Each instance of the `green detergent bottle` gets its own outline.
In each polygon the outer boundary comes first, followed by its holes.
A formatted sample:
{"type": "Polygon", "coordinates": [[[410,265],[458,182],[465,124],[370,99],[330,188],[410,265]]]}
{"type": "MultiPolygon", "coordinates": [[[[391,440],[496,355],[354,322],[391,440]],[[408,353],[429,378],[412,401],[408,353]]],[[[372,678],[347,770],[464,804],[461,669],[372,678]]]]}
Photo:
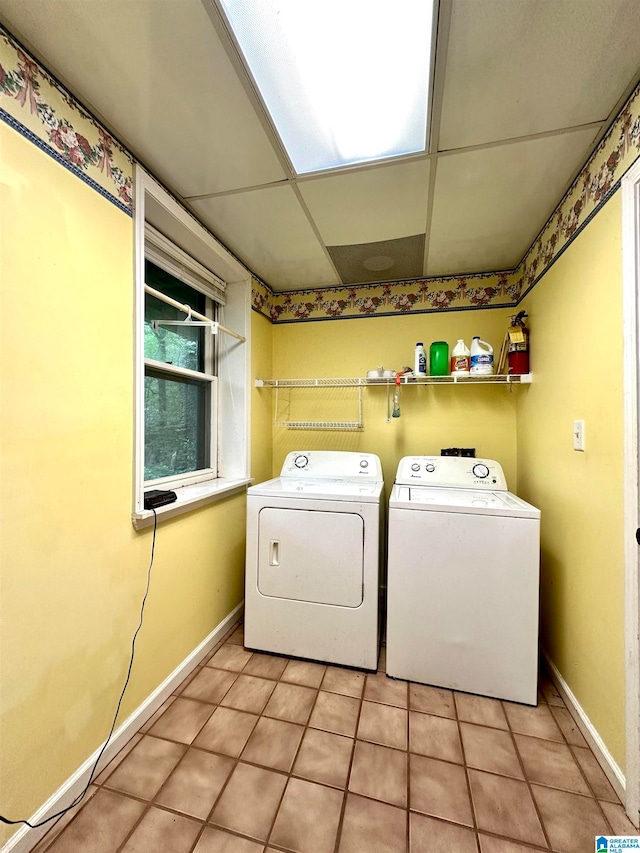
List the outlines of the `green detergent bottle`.
{"type": "Polygon", "coordinates": [[[430,376],[445,376],[449,374],[449,347],[447,342],[441,341],[437,341],[430,344],[429,359],[430,376]]]}

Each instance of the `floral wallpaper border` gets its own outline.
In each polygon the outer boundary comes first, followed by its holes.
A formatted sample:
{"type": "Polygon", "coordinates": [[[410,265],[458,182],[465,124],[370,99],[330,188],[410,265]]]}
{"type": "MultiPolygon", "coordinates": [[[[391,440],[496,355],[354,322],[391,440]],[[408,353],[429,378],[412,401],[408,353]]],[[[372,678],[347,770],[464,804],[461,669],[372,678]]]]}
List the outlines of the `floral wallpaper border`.
{"type": "Polygon", "coordinates": [[[39,63],[35,62],[5,30],[0,27],[0,119],[24,136],[126,213],[132,215],[133,185],[133,160],[125,148],[91,117],[67,91],[54,80],[39,63]]]}
{"type": "Polygon", "coordinates": [[[508,271],[355,286],[338,286],[324,289],[274,292],[264,283],[253,278],[252,307],[276,323],[320,320],[483,308],[513,307],[525,296],[568,246],[597,211],[617,189],[623,176],[640,155],[640,85],[634,91],[610,128],[552,214],[516,269],[508,271]]]}
{"type": "Polygon", "coordinates": [[[509,271],[478,274],[351,286],[343,286],[314,290],[304,290],[275,293],[264,283],[254,278],[252,282],[252,307],[275,322],[287,322],[390,315],[476,308],[509,306],[514,304],[509,271]]]}
{"type": "Polygon", "coordinates": [[[597,211],[617,189],[623,176],[640,155],[640,85],[638,85],[591,156],[514,272],[514,289],[520,299],[529,291],[597,211]]]}
{"type": "MultiPolygon", "coordinates": [[[[276,293],[256,277],[252,278],[252,307],[275,323],[308,321],[515,306],[545,273],[618,186],[625,173],[640,155],[640,88],[639,84],[515,270],[327,288],[276,293]]],[[[134,160],[125,148],[115,139],[0,26],[0,119],[26,137],[126,213],[132,215],[134,160]]]]}

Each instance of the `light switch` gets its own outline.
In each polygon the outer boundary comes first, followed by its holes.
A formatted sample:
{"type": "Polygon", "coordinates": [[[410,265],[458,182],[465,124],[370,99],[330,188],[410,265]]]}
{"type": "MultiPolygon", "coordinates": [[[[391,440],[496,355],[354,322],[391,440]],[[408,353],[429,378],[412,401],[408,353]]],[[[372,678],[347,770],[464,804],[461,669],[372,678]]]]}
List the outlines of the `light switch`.
{"type": "Polygon", "coordinates": [[[585,451],[585,423],[583,419],[573,421],[573,449],[577,451],[585,451]]]}

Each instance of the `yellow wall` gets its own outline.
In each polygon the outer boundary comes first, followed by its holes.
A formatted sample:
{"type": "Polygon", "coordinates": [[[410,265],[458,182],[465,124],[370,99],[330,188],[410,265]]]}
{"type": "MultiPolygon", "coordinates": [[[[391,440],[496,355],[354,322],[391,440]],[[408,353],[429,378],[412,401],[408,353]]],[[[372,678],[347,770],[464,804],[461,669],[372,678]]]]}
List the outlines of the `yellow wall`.
{"type": "MultiPolygon", "coordinates": [[[[1,262],[1,388],[0,427],[2,650],[1,730],[3,774],[0,795],[3,813],[12,818],[28,817],[75,771],[106,737],[128,664],[131,637],[137,625],[150,554],[151,530],[136,533],[131,524],[133,424],[133,224],[130,218],[11,129],[0,122],[1,262]]],[[[160,525],[144,626],[139,636],[133,675],[119,719],[124,720],[242,599],[244,553],[245,497],[240,494],[160,525]]],[[[258,321],[262,348],[268,351],[269,336],[258,321]]],[[[14,831],[4,827],[0,843],[14,831]]]]}
{"type": "Polygon", "coordinates": [[[530,317],[534,381],[526,395],[520,397],[518,413],[518,478],[520,494],[542,509],[542,578],[541,583],[542,643],[620,766],[624,768],[623,538],[623,470],[621,287],[621,204],[619,191],[603,208],[531,292],[523,304],[530,317]],[[573,419],[586,420],[586,452],[576,452],[571,448],[573,419]]]}
{"type": "MultiPolygon", "coordinates": [[[[2,653],[1,730],[4,770],[0,800],[7,816],[27,816],[40,806],[104,739],[123,680],[145,582],[151,542],[150,530],[137,534],[131,526],[133,390],[133,221],[8,127],[0,123],[2,216],[1,396],[0,418],[2,653]]],[[[380,454],[389,488],[401,455],[438,452],[442,446],[474,446],[479,454],[501,460],[510,486],[543,510],[542,641],[618,762],[624,764],[622,613],[622,460],[620,300],[620,203],[617,195],[565,252],[525,301],[532,325],[534,385],[509,391],[502,387],[403,387],[400,418],[387,423],[385,388],[364,389],[364,432],[303,432],[272,429],[273,390],[252,390],[252,475],[258,482],[278,472],[286,452],[296,449],[358,449],[380,454]],[[571,451],[571,423],[580,416],[587,421],[587,453],[571,451]]],[[[120,719],[136,708],[242,598],[245,496],[235,496],[160,525],[149,601],[132,680],[120,719]]],[[[380,363],[393,370],[412,363],[415,342],[483,336],[499,351],[509,309],[275,325],[252,312],[252,372],[259,377],[361,376],[380,363]]],[[[356,391],[308,391],[289,402],[300,418],[306,406],[312,418],[354,418],[356,391]]]]}
{"type": "MultiPolygon", "coordinates": [[[[329,432],[274,429],[273,474],[277,475],[287,452],[299,449],[357,450],[375,453],[381,457],[388,492],[401,456],[413,454],[439,454],[442,447],[476,447],[476,453],[502,462],[510,488],[517,490],[515,400],[526,388],[515,388],[511,394],[505,386],[415,386],[401,388],[401,417],[387,422],[386,388],[368,386],[363,392],[365,429],[361,432],[329,432]]],[[[472,336],[478,334],[494,347],[496,360],[508,323],[508,310],[492,310],[339,320],[311,323],[274,325],[273,377],[326,377],[365,376],[367,371],[379,365],[396,370],[413,365],[415,342],[423,341],[427,350],[433,340],[447,340],[451,349],[459,337],[464,338],[468,346],[472,336]]],[[[279,407],[282,415],[289,401],[291,416],[295,419],[357,420],[357,390],[315,390],[279,392],[279,407]]],[[[264,389],[259,394],[275,396],[275,391],[264,389]]]]}

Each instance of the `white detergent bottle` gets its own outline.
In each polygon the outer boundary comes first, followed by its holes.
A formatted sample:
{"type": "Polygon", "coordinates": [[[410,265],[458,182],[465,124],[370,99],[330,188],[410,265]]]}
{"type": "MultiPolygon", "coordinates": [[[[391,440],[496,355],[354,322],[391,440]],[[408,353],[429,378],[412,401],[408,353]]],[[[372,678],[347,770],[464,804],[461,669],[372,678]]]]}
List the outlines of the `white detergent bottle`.
{"type": "Polygon", "coordinates": [[[415,349],[415,359],[414,372],[416,377],[424,378],[427,376],[426,361],[426,351],[423,342],[417,342],[415,349]]]}
{"type": "Polygon", "coordinates": [[[455,376],[468,376],[470,371],[470,350],[466,346],[463,339],[459,339],[452,351],[451,360],[451,374],[455,376]]]}
{"type": "Polygon", "coordinates": [[[493,372],[493,349],[491,345],[481,340],[479,336],[475,336],[472,341],[470,351],[470,371],[471,375],[491,375],[493,372]]]}

